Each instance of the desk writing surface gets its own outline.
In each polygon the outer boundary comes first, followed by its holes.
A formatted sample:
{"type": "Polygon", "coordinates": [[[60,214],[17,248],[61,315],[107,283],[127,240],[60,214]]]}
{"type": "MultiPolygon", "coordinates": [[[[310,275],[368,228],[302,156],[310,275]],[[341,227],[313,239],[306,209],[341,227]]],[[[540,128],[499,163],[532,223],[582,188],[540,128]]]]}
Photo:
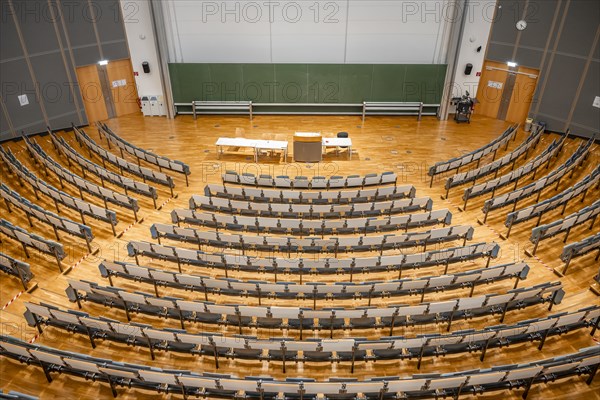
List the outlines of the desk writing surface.
{"type": "Polygon", "coordinates": [[[348,147],[352,146],[352,142],[350,138],[339,138],[335,137],[337,138],[322,138],[322,144],[323,146],[332,147],[348,147]]]}

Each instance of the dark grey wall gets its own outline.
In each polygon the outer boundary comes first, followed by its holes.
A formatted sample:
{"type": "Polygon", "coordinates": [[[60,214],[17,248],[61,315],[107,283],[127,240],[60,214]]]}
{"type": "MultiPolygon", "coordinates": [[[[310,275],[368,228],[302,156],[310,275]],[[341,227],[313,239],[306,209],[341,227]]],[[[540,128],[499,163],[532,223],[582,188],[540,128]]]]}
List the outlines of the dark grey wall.
{"type": "Polygon", "coordinates": [[[600,109],[592,106],[595,96],[600,96],[600,0],[498,0],[496,13],[486,57],[488,59],[501,62],[514,61],[523,66],[539,69],[540,74],[530,114],[537,119],[548,123],[548,128],[557,131],[564,131],[570,127],[573,134],[588,137],[600,133],[600,109]],[[519,33],[514,24],[521,19],[525,19],[528,23],[527,28],[519,33]]]}
{"type": "Polygon", "coordinates": [[[94,64],[103,59],[110,60],[128,58],[129,54],[119,0],[0,0],[0,23],[0,141],[15,137],[22,131],[28,134],[45,131],[47,125],[54,129],[70,127],[71,123],[86,124],[87,120],[75,71],[76,67],[94,64]],[[17,96],[27,94],[29,105],[21,106],[17,96]]]}

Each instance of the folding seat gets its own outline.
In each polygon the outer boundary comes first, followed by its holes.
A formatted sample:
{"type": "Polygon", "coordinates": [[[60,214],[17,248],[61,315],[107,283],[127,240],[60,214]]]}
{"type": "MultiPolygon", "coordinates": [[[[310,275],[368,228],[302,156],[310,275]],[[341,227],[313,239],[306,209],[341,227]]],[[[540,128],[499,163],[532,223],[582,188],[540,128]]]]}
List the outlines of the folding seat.
{"type": "MultiPolygon", "coordinates": [[[[367,358],[367,350],[362,348],[361,347],[361,342],[367,342],[367,338],[363,337],[353,337],[352,339],[348,339],[347,342],[354,342],[353,351],[343,350],[336,350],[336,359],[340,361],[350,361],[357,360],[355,361],[364,360],[367,358]]],[[[341,340],[333,339],[339,342],[341,340]]],[[[363,343],[366,345],[368,343],[363,343]]]]}
{"type": "Polygon", "coordinates": [[[281,175],[274,178],[274,186],[278,188],[292,188],[292,181],[289,176],[285,175],[281,175]]]}
{"type": "MultiPolygon", "coordinates": [[[[323,252],[323,249],[327,246],[328,240],[321,240],[320,238],[310,237],[306,238],[302,239],[301,238],[300,243],[302,243],[301,250],[303,253],[312,254],[319,254],[323,252]]],[[[292,243],[298,243],[298,239],[292,241],[292,243]]]]}
{"type": "Polygon", "coordinates": [[[370,186],[379,185],[381,182],[381,177],[379,174],[373,173],[369,173],[364,176],[364,180],[363,185],[366,186],[370,186]]]}
{"type": "Polygon", "coordinates": [[[438,378],[434,378],[429,381],[428,390],[433,390],[437,394],[441,396],[452,395],[457,389],[462,387],[468,380],[469,376],[457,376],[459,377],[452,376],[446,377],[442,376],[438,378]]]}
{"type": "Polygon", "coordinates": [[[401,359],[403,355],[403,348],[415,341],[420,341],[420,338],[408,339],[393,337],[387,338],[382,338],[381,343],[378,343],[376,348],[372,348],[372,353],[376,360],[382,360],[401,359]],[[397,347],[395,346],[396,342],[400,342],[403,344],[397,347]]]}
{"type": "Polygon", "coordinates": [[[233,223],[226,223],[225,225],[225,229],[229,230],[238,231],[244,231],[245,229],[244,225],[233,223]]]}
{"type": "Polygon", "coordinates": [[[356,398],[356,394],[363,388],[362,382],[358,383],[358,379],[340,378],[331,377],[326,382],[322,382],[317,385],[315,385],[308,383],[305,386],[307,394],[316,394],[320,392],[328,394],[323,398],[326,400],[352,400],[356,398]],[[345,388],[354,386],[351,382],[357,382],[355,389],[348,390],[345,388]]]}
{"type": "MultiPolygon", "coordinates": [[[[252,324],[253,320],[253,318],[248,316],[232,314],[227,314],[225,320],[228,325],[239,326],[239,325],[244,326],[248,326],[252,324]]],[[[236,307],[235,303],[227,305],[231,307],[236,307]]]]}
{"type": "Polygon", "coordinates": [[[338,229],[343,229],[345,221],[341,220],[311,220],[310,224],[306,224],[307,220],[304,224],[311,227],[314,234],[323,236],[338,233],[338,229]]]}
{"type": "Polygon", "coordinates": [[[243,173],[238,177],[240,178],[239,183],[243,185],[247,185],[256,186],[257,184],[257,180],[255,175],[251,173],[243,173]]]}
{"type": "MultiPolygon", "coordinates": [[[[238,335],[233,335],[233,338],[227,338],[230,344],[231,348],[231,356],[234,358],[246,359],[251,360],[258,360],[262,359],[262,355],[263,351],[261,348],[256,348],[252,346],[252,342],[256,342],[256,336],[238,335]]],[[[219,343],[218,339],[214,340],[219,343]]]]}
{"type": "Polygon", "coordinates": [[[310,228],[305,227],[305,221],[301,220],[293,218],[294,219],[289,219],[281,220],[281,225],[287,227],[287,234],[296,235],[300,235],[302,236],[310,233],[310,228]]]}
{"type": "Polygon", "coordinates": [[[257,180],[257,186],[266,187],[274,187],[275,185],[275,181],[274,181],[272,176],[267,174],[260,174],[257,180]]]}
{"type": "Polygon", "coordinates": [[[388,171],[381,173],[381,179],[380,184],[382,185],[394,183],[395,184],[397,180],[397,176],[394,172],[388,171]]]}
{"type": "Polygon", "coordinates": [[[350,210],[352,206],[344,205],[315,205],[314,208],[314,214],[317,214],[318,217],[324,219],[337,219],[341,218],[347,214],[350,210]]]}
{"type": "Polygon", "coordinates": [[[346,179],[346,183],[345,187],[352,188],[358,187],[362,187],[364,182],[364,178],[358,175],[349,175],[346,179]]]}
{"type": "MultiPolygon", "coordinates": [[[[416,305],[414,306],[402,305],[397,308],[397,314],[394,316],[384,316],[380,318],[380,322],[383,326],[387,327],[396,326],[400,326],[405,325],[409,323],[409,317],[411,321],[414,317],[418,317],[424,314],[428,307],[428,303],[416,305]]],[[[387,307],[393,307],[392,305],[387,307]]]]}
{"type": "MultiPolygon", "coordinates": [[[[45,366],[45,371],[60,371],[64,368],[68,368],[62,357],[57,354],[50,353],[49,350],[40,350],[30,349],[29,352],[35,359],[39,360],[40,364],[45,366]]],[[[9,348],[11,347],[9,343],[4,343],[3,341],[2,346],[9,348]]],[[[30,359],[30,356],[26,357],[30,359]]]]}
{"type": "Polygon", "coordinates": [[[383,248],[383,242],[385,237],[379,236],[361,236],[356,244],[351,247],[351,251],[357,251],[355,252],[366,251],[381,251],[383,248]]]}
{"type": "Polygon", "coordinates": [[[301,203],[303,202],[302,198],[303,192],[295,190],[287,189],[283,189],[278,192],[277,196],[273,195],[272,197],[273,201],[280,201],[286,203],[301,203]]]}
{"type": "Polygon", "coordinates": [[[268,195],[265,195],[265,191],[261,188],[245,187],[240,190],[236,189],[236,194],[242,198],[246,201],[261,202],[268,202],[269,200],[268,195]]]}
{"type": "Polygon", "coordinates": [[[297,176],[293,179],[292,184],[292,188],[296,190],[304,189],[308,189],[310,185],[310,181],[304,176],[297,176]]]}
{"type": "Polygon", "coordinates": [[[318,192],[303,192],[303,199],[310,199],[310,204],[317,205],[326,205],[332,203],[337,203],[339,192],[335,191],[330,192],[328,191],[320,191],[318,192]]]}
{"type": "Polygon", "coordinates": [[[202,303],[191,302],[193,301],[185,302],[181,301],[176,302],[180,309],[184,310],[185,309],[182,305],[182,303],[191,306],[185,308],[189,308],[193,309],[194,314],[192,315],[194,316],[193,320],[196,322],[212,324],[221,323],[222,319],[222,314],[215,308],[215,312],[211,312],[208,307],[212,304],[207,302],[206,308],[202,303]]]}
{"type": "Polygon", "coordinates": [[[392,186],[388,186],[384,187],[379,187],[375,192],[373,195],[375,201],[390,200],[396,197],[397,196],[394,196],[396,192],[396,187],[392,186]]]}
{"type": "Polygon", "coordinates": [[[302,203],[309,203],[313,204],[319,200],[322,196],[323,192],[319,191],[312,191],[306,190],[298,191],[296,190],[298,194],[298,199],[302,199],[302,203]]]}
{"type": "Polygon", "coordinates": [[[355,243],[355,238],[343,237],[342,238],[336,237],[330,237],[328,242],[325,248],[327,252],[331,253],[346,252],[351,245],[355,243]]]}
{"type": "Polygon", "coordinates": [[[294,231],[294,234],[298,233],[302,235],[308,235],[312,234],[316,235],[321,234],[324,229],[326,225],[325,221],[319,220],[302,219],[298,221],[297,218],[298,224],[302,223],[302,230],[298,229],[297,231],[294,231]]]}
{"type": "MultiPolygon", "coordinates": [[[[327,361],[331,361],[333,358],[333,353],[330,351],[322,351],[324,350],[318,351],[307,350],[302,352],[303,361],[311,362],[312,361],[320,362],[327,361]]],[[[310,338],[306,340],[309,342],[316,342],[320,343],[321,339],[310,338]]]]}
{"type": "Polygon", "coordinates": [[[127,343],[132,344],[147,344],[147,338],[144,332],[144,328],[152,328],[151,326],[146,324],[132,323],[123,323],[115,321],[110,322],[111,331],[115,333],[114,334],[117,340],[127,343]]]}
{"type": "MultiPolygon", "coordinates": [[[[287,361],[298,361],[298,351],[290,350],[269,349],[268,356],[269,360],[281,361],[285,359],[287,361]]],[[[279,338],[271,338],[271,340],[276,340],[279,338]]]]}
{"type": "Polygon", "coordinates": [[[232,208],[229,210],[223,209],[219,211],[233,213],[237,212],[241,215],[246,216],[257,216],[262,212],[266,212],[268,217],[269,213],[269,204],[244,202],[242,203],[238,203],[232,202],[232,208]]]}
{"type": "MultiPolygon", "coordinates": [[[[294,329],[313,330],[315,327],[315,323],[313,318],[304,318],[300,319],[299,317],[294,317],[296,318],[288,318],[288,322],[287,323],[290,328],[294,329]]],[[[312,309],[308,308],[301,308],[301,310],[309,311],[312,309]]]]}
{"type": "Polygon", "coordinates": [[[272,329],[276,329],[280,328],[283,324],[283,319],[281,318],[265,317],[257,317],[257,322],[256,320],[257,327],[261,328],[272,329]]]}
{"type": "Polygon", "coordinates": [[[314,190],[321,189],[325,189],[327,188],[328,180],[323,176],[314,176],[311,180],[310,184],[310,188],[314,190]]]}
{"type": "MultiPolygon", "coordinates": [[[[376,327],[376,318],[374,317],[363,316],[356,318],[352,318],[349,320],[351,329],[372,329],[376,327]]],[[[356,310],[366,310],[372,308],[376,307],[357,307],[356,310]]]]}
{"type": "MultiPolygon", "coordinates": [[[[282,211],[280,213],[279,211],[279,216],[284,219],[293,219],[297,218],[297,212],[296,212],[294,207],[296,206],[300,206],[301,205],[293,204],[280,204],[281,208],[277,209],[282,211]]],[[[276,208],[277,204],[273,204],[272,207],[274,209],[276,208]]]]}
{"type": "Polygon", "coordinates": [[[285,243],[286,244],[282,243],[279,245],[279,251],[290,253],[298,253],[299,251],[300,246],[297,241],[297,240],[291,237],[287,237],[286,239],[287,239],[285,243]]]}
{"type": "Polygon", "coordinates": [[[230,347],[224,346],[218,346],[218,338],[213,338],[215,344],[200,344],[200,353],[204,355],[218,357],[224,357],[226,358],[232,356],[231,352],[230,347]]]}
{"type": "Polygon", "coordinates": [[[515,297],[515,293],[505,293],[507,294],[493,295],[488,296],[485,304],[485,308],[487,312],[496,313],[502,313],[507,304],[515,297]]]}
{"type": "Polygon", "coordinates": [[[318,324],[319,329],[340,329],[344,327],[345,323],[345,319],[341,318],[335,317],[335,310],[345,310],[342,308],[323,308],[322,311],[331,311],[331,317],[325,318],[318,318],[319,326],[318,324]]]}

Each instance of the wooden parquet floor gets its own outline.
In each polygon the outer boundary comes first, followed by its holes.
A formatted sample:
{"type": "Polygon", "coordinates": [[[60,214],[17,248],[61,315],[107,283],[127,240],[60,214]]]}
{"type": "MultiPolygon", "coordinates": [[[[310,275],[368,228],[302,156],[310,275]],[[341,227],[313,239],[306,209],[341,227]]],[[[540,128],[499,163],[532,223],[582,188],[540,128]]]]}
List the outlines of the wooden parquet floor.
{"type": "MultiPolygon", "coordinates": [[[[81,279],[110,285],[98,272],[98,263],[103,259],[134,262],[127,254],[126,245],[129,240],[151,240],[149,228],[153,222],[171,223],[170,211],[175,208],[187,208],[191,194],[201,194],[206,183],[219,183],[221,173],[228,170],[258,174],[304,176],[364,174],[372,172],[395,171],[399,177],[398,182],[416,185],[418,196],[432,196],[434,209],[449,208],[453,214],[452,224],[469,224],[476,228],[473,242],[492,241],[501,244],[501,254],[491,265],[523,260],[531,267],[530,275],[519,287],[561,280],[567,294],[551,313],[574,310],[598,303],[600,299],[588,289],[598,269],[593,254],[574,260],[566,276],[560,279],[551,270],[561,266],[562,236],[542,241],[535,257],[528,257],[523,251],[532,247],[528,239],[535,221],[516,225],[506,241],[498,235],[505,232],[504,219],[510,208],[493,211],[484,226],[477,223],[486,196],[470,201],[467,211],[461,212],[463,187],[452,189],[447,199],[442,199],[445,177],[438,176],[430,189],[427,171],[432,164],[473,150],[494,140],[509,124],[477,115],[470,124],[459,124],[427,117],[418,123],[413,117],[369,117],[363,126],[357,116],[256,116],[251,123],[246,117],[204,116],[195,121],[191,116],[181,116],[173,120],[132,115],[107,121],[108,125],[123,138],[155,153],[186,162],[191,166],[190,186],[186,187],[184,177],[173,172],[176,197],[171,198],[168,189],[159,185],[159,209],[154,209],[150,199],[135,195],[142,208],[138,223],[130,211],[109,205],[118,215],[117,231],[121,237],[114,237],[108,224],[86,218],[95,235],[92,245],[97,254],[89,255],[83,240],[63,234],[61,240],[69,256],[63,262],[70,269],[61,275],[53,258],[33,252],[29,260],[37,287],[26,294],[16,278],[1,274],[0,297],[2,333],[61,349],[122,361],[196,371],[216,371],[213,358],[158,351],[156,360],[151,362],[148,348],[136,348],[108,341],[99,341],[96,349],[91,348],[87,337],[48,327],[38,338],[36,329],[27,326],[23,317],[24,302],[43,302],[64,308],[77,309],[66,297],[67,279],[81,279]],[[218,158],[214,144],[218,137],[241,135],[248,138],[286,139],[291,144],[294,131],[320,131],[325,136],[334,136],[337,131],[348,131],[353,141],[354,154],[349,161],[345,153],[330,152],[320,164],[306,164],[284,163],[279,156],[264,155],[256,165],[250,154],[241,150],[218,158]]],[[[584,329],[547,340],[542,352],[537,350],[537,344],[527,343],[489,351],[484,362],[480,362],[477,354],[461,354],[425,359],[419,372],[416,368],[416,360],[361,362],[351,375],[349,363],[290,363],[286,374],[282,374],[280,362],[223,360],[218,371],[239,376],[308,377],[321,380],[331,377],[351,377],[360,379],[383,376],[456,371],[539,360],[569,353],[600,342],[600,331],[593,337],[584,329]]],[[[111,398],[109,385],[56,374],[52,384],[47,383],[41,370],[0,357],[0,387],[48,398],[111,398]]],[[[529,399],[600,399],[600,377],[588,387],[581,377],[556,383],[534,385],[529,399]]],[[[2,218],[49,239],[54,239],[51,229],[38,222],[31,229],[23,212],[16,210],[10,213],[3,202],[0,206],[2,218]]],[[[2,181],[28,199],[51,211],[55,208],[47,197],[36,200],[30,185],[20,186],[6,165],[1,165],[2,181]]],[[[21,141],[5,143],[28,168],[52,185],[60,187],[58,179],[50,173],[46,177],[40,166],[33,162],[21,141]]],[[[586,163],[560,184],[559,191],[571,186],[589,173],[600,160],[599,145],[594,145],[586,163]]],[[[548,315],[547,306],[541,305],[507,313],[505,324],[548,315]]],[[[452,330],[475,329],[498,324],[498,316],[456,321],[452,330]]],[[[122,311],[84,302],[82,311],[124,321],[126,317],[122,311]]],[[[445,332],[445,326],[424,325],[397,329],[396,335],[412,336],[424,333],[445,332]]],[[[177,321],[137,314],[132,321],[162,327],[179,328],[177,321]]],[[[335,337],[379,337],[388,335],[386,330],[373,329],[335,332],[335,337]]],[[[120,388],[119,398],[178,398],[182,397],[120,388]]],[[[508,280],[476,288],[475,294],[501,292],[511,289],[514,281],[508,280]]],[[[552,161],[551,168],[564,162],[583,140],[569,138],[560,156],[552,161]]],[[[66,167],[68,161],[54,150],[49,137],[44,135],[34,138],[52,157],[66,167]]],[[[115,278],[114,286],[153,293],[152,285],[115,278]]],[[[425,295],[425,302],[468,296],[467,289],[425,295]]],[[[374,300],[373,305],[419,303],[419,295],[374,300]]],[[[2,237],[2,251],[25,260],[20,244],[2,237]]],[[[213,295],[209,300],[221,303],[257,304],[257,299],[213,295]]],[[[595,202],[600,194],[595,188],[582,203],[578,200],[569,203],[567,214],[595,202]]],[[[358,307],[366,305],[366,298],[334,302],[321,300],[320,306],[358,307]]],[[[443,266],[404,272],[403,278],[443,274],[443,266]]],[[[210,331],[235,334],[238,329],[188,324],[189,332],[210,331]]],[[[522,389],[478,395],[481,399],[520,398],[522,389]]],[[[202,300],[204,295],[161,287],[160,294],[202,300]]],[[[599,230],[598,223],[592,232],[583,224],[572,231],[568,242],[579,240],[599,230]]],[[[455,272],[484,267],[485,260],[450,265],[449,272],[455,272]]],[[[141,264],[175,271],[177,264],[141,257],[141,264]]],[[[183,265],[183,272],[223,276],[223,271],[183,265]]],[[[354,281],[398,278],[396,272],[354,276],[354,281]]],[[[266,338],[283,335],[280,331],[247,328],[244,333],[266,338]]],[[[233,271],[229,276],[234,278],[272,280],[272,276],[233,271]]],[[[347,280],[343,275],[309,276],[304,280],[327,282],[347,280]]],[[[59,132],[61,136],[88,158],[91,154],[77,145],[72,132],[59,132]]],[[[530,159],[541,152],[558,134],[545,134],[530,159]]],[[[311,306],[310,301],[270,300],[265,304],[311,306]]],[[[528,134],[520,130],[515,141],[510,142],[508,152],[517,147],[528,134]]],[[[93,127],[83,128],[98,143],[107,148],[93,127]]],[[[560,218],[560,210],[544,215],[542,223],[560,218]]],[[[79,221],[78,214],[64,208],[60,214],[79,221]]],[[[545,189],[542,198],[550,197],[556,192],[553,186],[545,189]]],[[[193,245],[165,240],[166,244],[189,248],[193,245]]],[[[65,192],[78,196],[77,189],[65,185],[65,192]]],[[[88,201],[102,206],[100,199],[85,196],[88,201]]],[[[297,276],[281,276],[280,280],[297,281],[297,276]]],[[[314,333],[313,337],[328,337],[327,331],[314,333]]],[[[535,202],[533,198],[519,203],[522,207],[535,202]]],[[[89,180],[100,183],[92,174],[86,174],[89,180]]],[[[106,185],[122,193],[114,185],[106,185]]],[[[489,155],[482,164],[491,160],[489,155]]]]}

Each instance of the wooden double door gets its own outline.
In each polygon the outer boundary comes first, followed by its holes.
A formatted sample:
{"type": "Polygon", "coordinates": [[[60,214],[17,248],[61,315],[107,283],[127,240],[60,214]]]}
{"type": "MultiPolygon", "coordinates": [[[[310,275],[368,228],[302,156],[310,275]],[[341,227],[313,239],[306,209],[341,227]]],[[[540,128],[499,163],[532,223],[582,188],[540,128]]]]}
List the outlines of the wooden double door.
{"type": "Polygon", "coordinates": [[[76,68],[77,76],[89,124],[94,122],[128,114],[140,112],[137,89],[130,59],[112,60],[106,65],[95,64],[76,68]]]}
{"type": "Polygon", "coordinates": [[[529,114],[539,74],[539,70],[520,66],[510,67],[505,63],[486,60],[483,67],[476,97],[478,101],[476,108],[478,114],[516,123],[523,123],[529,114]]]}

